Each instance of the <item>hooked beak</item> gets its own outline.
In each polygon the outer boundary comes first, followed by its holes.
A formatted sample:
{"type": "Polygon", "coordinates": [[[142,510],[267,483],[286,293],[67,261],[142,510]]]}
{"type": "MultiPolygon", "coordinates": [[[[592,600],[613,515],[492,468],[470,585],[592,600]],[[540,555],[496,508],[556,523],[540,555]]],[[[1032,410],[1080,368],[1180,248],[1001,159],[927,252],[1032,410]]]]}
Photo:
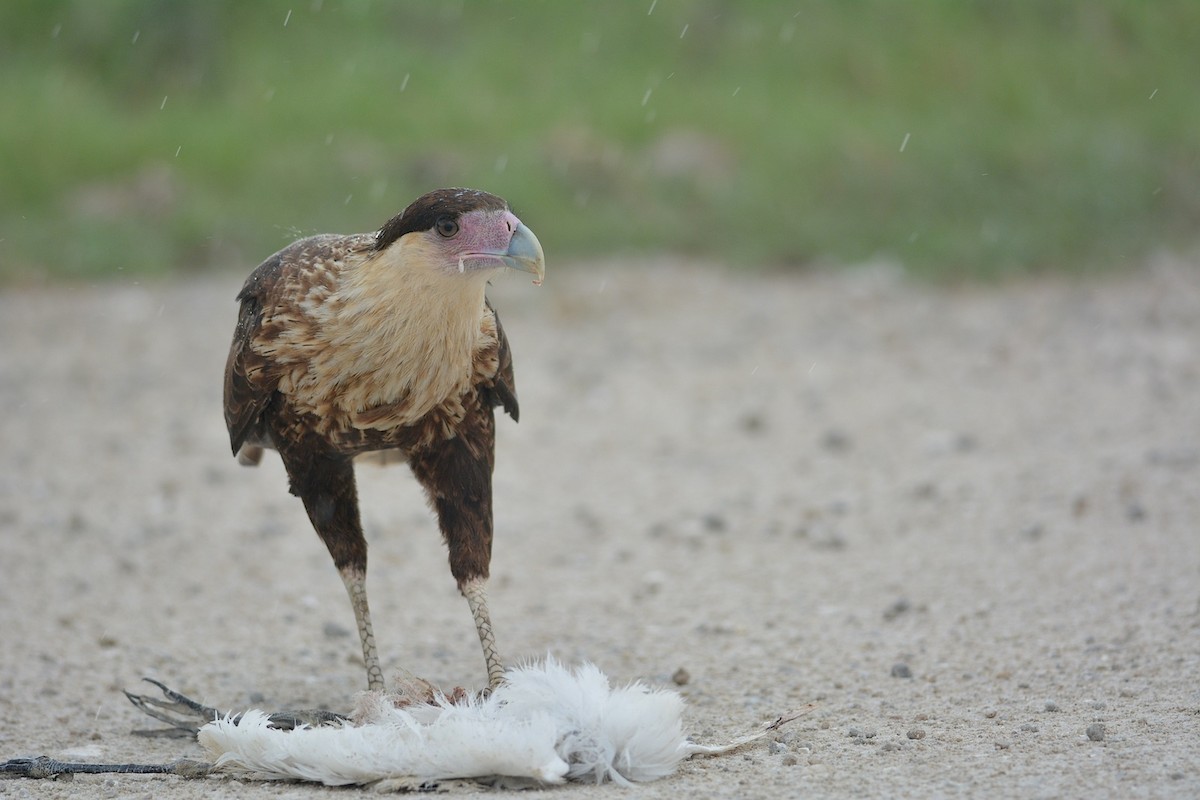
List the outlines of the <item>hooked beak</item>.
{"type": "Polygon", "coordinates": [[[535,285],[541,285],[545,272],[544,253],[539,240],[527,226],[521,223],[514,232],[506,252],[499,255],[499,259],[511,269],[533,273],[535,285]]]}

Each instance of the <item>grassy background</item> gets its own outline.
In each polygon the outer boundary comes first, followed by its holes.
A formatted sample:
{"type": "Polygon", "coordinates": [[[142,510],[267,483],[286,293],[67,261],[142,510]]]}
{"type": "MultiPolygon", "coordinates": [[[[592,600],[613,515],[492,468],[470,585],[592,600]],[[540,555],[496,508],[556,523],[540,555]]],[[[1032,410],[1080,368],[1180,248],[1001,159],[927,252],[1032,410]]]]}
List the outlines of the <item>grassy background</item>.
{"type": "Polygon", "coordinates": [[[249,268],[300,234],[372,230],[419,193],[440,185],[470,185],[504,194],[540,237],[555,265],[575,256],[677,252],[743,265],[799,266],[889,257],[920,276],[989,277],[1049,269],[1089,270],[1133,263],[1159,248],[1191,249],[1200,236],[1200,2],[1119,3],[1102,0],[850,2],[446,2],[75,0],[5,0],[0,15],[0,281],[249,268]]]}

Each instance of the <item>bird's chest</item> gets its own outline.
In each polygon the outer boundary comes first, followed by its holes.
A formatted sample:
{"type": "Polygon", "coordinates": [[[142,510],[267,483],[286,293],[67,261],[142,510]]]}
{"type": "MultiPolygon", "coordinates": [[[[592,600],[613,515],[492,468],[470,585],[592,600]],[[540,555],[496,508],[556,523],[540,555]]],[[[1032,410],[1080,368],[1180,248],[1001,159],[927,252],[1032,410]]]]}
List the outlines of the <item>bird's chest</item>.
{"type": "Polygon", "coordinates": [[[462,419],[476,394],[475,383],[494,360],[488,355],[495,350],[495,337],[485,320],[414,319],[361,315],[347,319],[333,319],[311,327],[310,342],[304,357],[294,363],[279,388],[298,412],[315,417],[325,436],[350,442],[376,439],[383,433],[389,440],[401,435],[398,429],[420,427],[436,430],[451,428],[462,419]]]}

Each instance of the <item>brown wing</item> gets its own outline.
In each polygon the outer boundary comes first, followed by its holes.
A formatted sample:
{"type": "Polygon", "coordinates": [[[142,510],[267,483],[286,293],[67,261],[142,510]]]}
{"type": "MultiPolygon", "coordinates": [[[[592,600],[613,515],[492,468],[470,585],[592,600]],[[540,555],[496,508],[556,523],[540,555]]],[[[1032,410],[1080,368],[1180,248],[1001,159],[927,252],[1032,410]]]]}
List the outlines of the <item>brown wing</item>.
{"type": "Polygon", "coordinates": [[[264,307],[274,294],[285,266],[285,251],[277,253],[259,266],[246,281],[237,297],[240,309],[226,366],[224,384],[224,413],[233,452],[235,456],[257,428],[277,386],[278,377],[272,375],[267,360],[252,349],[252,343],[262,329],[264,307]]]}
{"type": "MultiPolygon", "coordinates": [[[[304,326],[312,324],[302,305],[328,295],[346,261],[358,258],[372,246],[375,238],[370,233],[347,236],[322,234],[297,241],[267,259],[249,277],[236,297],[241,305],[226,368],[224,387],[224,412],[233,452],[237,454],[244,444],[269,445],[263,419],[278,397],[277,391],[285,364],[277,363],[282,358],[277,347],[282,336],[304,339],[304,326]]],[[[294,351],[281,360],[296,359],[294,351]]]]}
{"type": "Polygon", "coordinates": [[[499,363],[498,371],[490,390],[491,396],[489,400],[492,406],[502,405],[505,411],[515,421],[519,421],[519,407],[516,392],[511,350],[499,317],[490,301],[486,301],[487,307],[493,314],[495,319],[498,348],[497,354],[499,363]]]}

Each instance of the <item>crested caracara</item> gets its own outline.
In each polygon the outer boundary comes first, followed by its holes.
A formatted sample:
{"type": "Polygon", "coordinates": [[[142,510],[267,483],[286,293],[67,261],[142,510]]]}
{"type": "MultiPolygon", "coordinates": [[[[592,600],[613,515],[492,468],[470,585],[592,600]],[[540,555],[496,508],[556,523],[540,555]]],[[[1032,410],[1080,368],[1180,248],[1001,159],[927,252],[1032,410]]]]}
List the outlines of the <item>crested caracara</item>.
{"type": "Polygon", "coordinates": [[[301,498],[316,532],[327,547],[351,597],[371,690],[384,687],[365,591],[367,551],[358,509],[353,458],[369,451],[391,451],[406,461],[428,495],[448,547],[451,572],[469,605],[484,652],[490,686],[497,686],[503,673],[488,612],[486,593],[493,534],[491,485],[494,457],[494,407],[501,406],[515,421],[518,411],[510,347],[484,289],[495,271],[509,268],[533,273],[538,284],[545,273],[542,247],[536,238],[499,197],[472,189],[440,189],[421,196],[374,234],[314,236],[297,241],[264,261],[248,278],[238,296],[240,310],[225,371],[224,411],[232,447],[241,464],[257,464],[265,447],[279,452],[288,475],[291,493],[301,498]]]}

